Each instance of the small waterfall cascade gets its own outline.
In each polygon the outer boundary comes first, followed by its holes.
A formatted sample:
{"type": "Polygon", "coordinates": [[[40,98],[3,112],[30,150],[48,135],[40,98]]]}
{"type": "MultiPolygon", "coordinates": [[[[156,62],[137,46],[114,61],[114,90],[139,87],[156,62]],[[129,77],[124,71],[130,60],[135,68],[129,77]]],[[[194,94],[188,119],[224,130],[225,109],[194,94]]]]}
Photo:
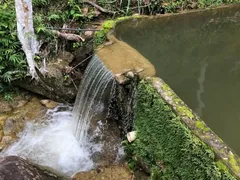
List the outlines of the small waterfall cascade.
{"type": "Polygon", "coordinates": [[[79,143],[83,146],[89,142],[88,132],[92,118],[97,114],[101,112],[106,104],[110,93],[109,88],[112,84],[113,78],[112,72],[108,70],[98,56],[94,55],[91,60],[85,71],[84,76],[79,89],[75,102],[73,112],[73,118],[76,124],[75,135],[79,143]]]}
{"type": "Polygon", "coordinates": [[[41,165],[50,167],[59,171],[67,175],[71,176],[78,171],[87,171],[93,169],[95,166],[95,162],[92,157],[94,153],[98,153],[102,152],[103,143],[94,141],[95,138],[102,133],[101,128],[103,125],[101,119],[105,113],[104,108],[108,103],[112,85],[113,85],[113,76],[111,72],[107,70],[102,61],[95,55],[91,60],[86,70],[76,98],[75,104],[73,108],[70,106],[61,104],[54,109],[47,112],[45,116],[40,119],[37,119],[33,122],[28,122],[24,131],[18,135],[19,139],[8,148],[0,153],[0,156],[15,155],[27,158],[33,162],[41,165]],[[89,139],[88,134],[88,129],[93,129],[93,134],[89,139]],[[98,134],[94,131],[99,128],[98,134]],[[97,125],[93,124],[97,121],[97,125]]]}
{"type": "Polygon", "coordinates": [[[80,146],[74,135],[75,123],[72,117],[72,107],[65,105],[61,104],[52,110],[48,110],[45,116],[40,119],[36,119],[36,121],[27,123],[24,131],[19,134],[19,140],[14,143],[9,147],[0,153],[0,156],[4,156],[15,155],[20,156],[40,165],[52,168],[69,176],[71,176],[78,171],[86,171],[90,170],[94,168],[94,163],[91,158],[92,154],[98,151],[99,145],[94,145],[90,144],[87,146],[80,146]],[[91,150],[87,147],[91,146],[91,150]]]}

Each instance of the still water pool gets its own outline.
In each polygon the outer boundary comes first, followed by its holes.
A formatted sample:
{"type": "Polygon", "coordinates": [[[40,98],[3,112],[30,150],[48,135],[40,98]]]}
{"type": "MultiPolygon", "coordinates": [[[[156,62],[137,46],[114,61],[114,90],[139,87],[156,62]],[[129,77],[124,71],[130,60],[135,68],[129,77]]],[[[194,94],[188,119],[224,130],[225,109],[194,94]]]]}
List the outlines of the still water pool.
{"type": "Polygon", "coordinates": [[[144,56],[151,61],[157,71],[157,75],[170,85],[172,88],[183,100],[190,107],[206,122],[209,127],[240,155],[240,5],[229,8],[221,8],[213,10],[195,12],[177,15],[129,20],[122,23],[118,24],[115,31],[117,38],[126,42],[137,50],[144,56]]]}

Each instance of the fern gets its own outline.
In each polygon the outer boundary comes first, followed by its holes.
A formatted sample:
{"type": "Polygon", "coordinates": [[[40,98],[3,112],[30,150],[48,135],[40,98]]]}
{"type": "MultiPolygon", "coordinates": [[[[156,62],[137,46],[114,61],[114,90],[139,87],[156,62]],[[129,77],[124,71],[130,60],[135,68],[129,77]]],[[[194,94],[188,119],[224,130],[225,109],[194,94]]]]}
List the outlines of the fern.
{"type": "Polygon", "coordinates": [[[15,10],[13,2],[6,2],[2,4],[0,4],[0,57],[0,81],[1,81],[9,83],[13,80],[24,77],[26,73],[27,68],[25,59],[23,51],[21,50],[21,46],[19,41],[18,40],[16,30],[16,21],[15,10]]]}

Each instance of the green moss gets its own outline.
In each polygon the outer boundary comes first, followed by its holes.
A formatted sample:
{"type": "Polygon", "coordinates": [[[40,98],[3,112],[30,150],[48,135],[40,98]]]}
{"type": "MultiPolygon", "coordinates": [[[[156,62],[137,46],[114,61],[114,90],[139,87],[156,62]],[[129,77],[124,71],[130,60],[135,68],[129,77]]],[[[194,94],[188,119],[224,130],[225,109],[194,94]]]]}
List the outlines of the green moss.
{"type": "Polygon", "coordinates": [[[174,94],[170,91],[168,91],[167,94],[168,96],[172,96],[174,94]]]}
{"type": "Polygon", "coordinates": [[[227,168],[225,164],[222,164],[224,163],[220,160],[218,160],[217,163],[218,167],[223,170],[226,171],[227,171],[228,168],[227,168]]]}
{"type": "Polygon", "coordinates": [[[180,98],[176,97],[175,96],[174,101],[177,105],[178,104],[182,102],[182,100],[180,98]]]}
{"type": "Polygon", "coordinates": [[[231,165],[234,170],[234,171],[239,172],[240,172],[240,168],[237,164],[237,162],[235,158],[234,157],[233,153],[231,152],[229,152],[228,156],[230,165],[231,165]]]}
{"type": "Polygon", "coordinates": [[[184,114],[190,118],[193,119],[191,118],[195,118],[194,117],[193,113],[188,109],[190,108],[188,108],[184,105],[181,106],[180,104],[178,107],[177,105],[177,110],[180,114],[184,114]]]}
{"type": "Polygon", "coordinates": [[[97,32],[95,35],[95,46],[101,45],[102,44],[106,41],[107,37],[107,33],[108,34],[110,30],[115,28],[116,24],[124,20],[132,18],[145,17],[143,16],[123,16],[125,17],[120,17],[114,20],[108,20],[104,22],[102,26],[102,30],[97,32]]]}
{"type": "Polygon", "coordinates": [[[115,21],[113,20],[107,20],[109,21],[105,21],[102,27],[102,30],[97,32],[95,35],[95,44],[96,46],[101,44],[106,40],[108,32],[113,28],[114,28],[115,24],[115,21]]]}
{"type": "MultiPolygon", "coordinates": [[[[173,111],[171,107],[167,104],[164,101],[156,90],[151,85],[151,84],[145,81],[141,81],[138,86],[136,99],[137,105],[135,110],[136,116],[134,123],[134,127],[138,134],[137,138],[133,143],[126,145],[126,152],[130,155],[138,156],[146,164],[150,167],[152,180],[166,179],[177,180],[181,179],[186,180],[207,180],[205,179],[214,180],[226,180],[235,179],[225,168],[224,170],[219,162],[215,162],[215,158],[213,150],[200,140],[193,134],[173,111]],[[161,162],[160,166],[157,162],[161,162]]],[[[193,116],[192,112],[187,112],[184,106],[179,108],[189,116],[193,116]]]]}
{"type": "Polygon", "coordinates": [[[103,25],[103,29],[106,31],[108,31],[112,28],[114,27],[115,23],[115,21],[113,20],[107,20],[109,21],[105,21],[103,25]]]}
{"type": "Polygon", "coordinates": [[[164,91],[169,91],[170,89],[170,88],[165,82],[162,87],[164,91]]]}
{"type": "Polygon", "coordinates": [[[198,129],[202,129],[200,130],[207,131],[211,129],[207,127],[206,127],[205,123],[203,121],[197,120],[196,122],[196,126],[198,129]]]}

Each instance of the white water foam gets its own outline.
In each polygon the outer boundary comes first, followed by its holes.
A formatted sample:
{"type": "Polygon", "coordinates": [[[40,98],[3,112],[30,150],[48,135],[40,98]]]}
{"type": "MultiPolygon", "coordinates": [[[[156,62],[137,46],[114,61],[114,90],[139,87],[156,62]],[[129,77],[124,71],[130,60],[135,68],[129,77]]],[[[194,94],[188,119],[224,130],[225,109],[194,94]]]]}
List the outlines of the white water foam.
{"type": "Polygon", "coordinates": [[[111,83],[113,79],[113,75],[104,65],[96,55],[95,55],[90,62],[87,68],[78,93],[73,111],[72,113],[70,109],[62,111],[65,107],[59,107],[48,112],[45,118],[41,122],[35,123],[28,123],[24,131],[20,135],[20,139],[6,150],[2,155],[16,155],[25,157],[36,163],[44,166],[48,166],[61,172],[71,176],[78,171],[87,171],[94,168],[94,163],[91,158],[94,153],[102,151],[103,144],[94,142],[94,138],[101,137],[102,131],[101,133],[102,121],[98,120],[97,127],[91,128],[91,123],[95,116],[101,114],[105,107],[104,100],[104,96],[108,97],[109,92],[107,91],[108,87],[111,87],[111,83]],[[93,130],[93,134],[89,135],[88,133],[89,129],[93,130]]]}
{"type": "Polygon", "coordinates": [[[101,150],[101,145],[95,144],[94,145],[89,143],[82,147],[77,140],[74,135],[75,125],[72,115],[71,110],[59,111],[59,109],[64,107],[59,107],[52,110],[48,111],[46,115],[47,120],[41,122],[35,123],[28,123],[24,131],[20,135],[20,139],[6,150],[2,155],[16,155],[21,156],[27,158],[36,163],[44,166],[48,166],[68,175],[71,176],[78,171],[86,171],[90,170],[94,168],[94,163],[90,158],[93,153],[101,150]]]}

